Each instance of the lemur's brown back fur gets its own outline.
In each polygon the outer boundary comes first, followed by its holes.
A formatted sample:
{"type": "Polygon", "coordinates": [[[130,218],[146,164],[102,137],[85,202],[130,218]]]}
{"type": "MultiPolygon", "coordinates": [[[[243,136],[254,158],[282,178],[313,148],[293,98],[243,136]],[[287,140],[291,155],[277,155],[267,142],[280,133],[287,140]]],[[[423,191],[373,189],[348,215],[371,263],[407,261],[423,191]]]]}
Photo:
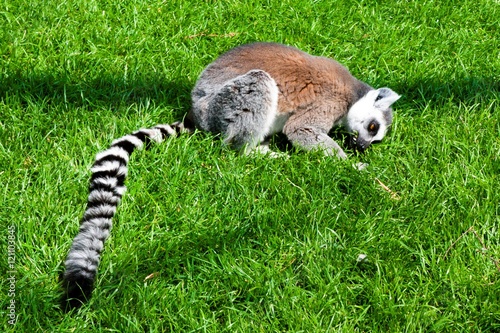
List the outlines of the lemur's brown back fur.
{"type": "Polygon", "coordinates": [[[234,48],[221,56],[205,70],[202,76],[210,76],[213,82],[215,77],[220,84],[239,75],[244,74],[253,69],[260,69],[266,71],[275,81],[279,90],[278,113],[295,113],[309,108],[311,104],[320,102],[326,106],[336,106],[343,110],[342,114],[334,115],[332,121],[336,121],[353,103],[367,92],[371,87],[352,76],[346,68],[332,59],[310,55],[296,48],[272,43],[255,43],[234,48]]]}

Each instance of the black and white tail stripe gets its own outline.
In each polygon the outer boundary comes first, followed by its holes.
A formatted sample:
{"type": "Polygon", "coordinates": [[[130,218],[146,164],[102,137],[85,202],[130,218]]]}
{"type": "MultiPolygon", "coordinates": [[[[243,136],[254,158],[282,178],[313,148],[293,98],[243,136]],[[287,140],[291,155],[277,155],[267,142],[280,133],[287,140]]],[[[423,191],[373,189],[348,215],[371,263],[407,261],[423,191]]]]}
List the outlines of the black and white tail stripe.
{"type": "Polygon", "coordinates": [[[63,277],[65,292],[65,300],[70,307],[79,307],[91,294],[105,240],[109,237],[112,226],[112,219],[119,203],[126,189],[124,182],[128,171],[127,166],[130,156],[135,149],[141,149],[144,145],[148,145],[153,142],[161,142],[165,139],[176,134],[176,129],[183,129],[181,123],[176,123],[172,125],[158,125],[149,129],[142,129],[113,141],[110,148],[97,154],[95,161],[91,170],[92,174],[89,187],[89,193],[87,207],[81,222],[79,233],[74,239],[69,252],[65,261],[65,271],[63,277]]]}

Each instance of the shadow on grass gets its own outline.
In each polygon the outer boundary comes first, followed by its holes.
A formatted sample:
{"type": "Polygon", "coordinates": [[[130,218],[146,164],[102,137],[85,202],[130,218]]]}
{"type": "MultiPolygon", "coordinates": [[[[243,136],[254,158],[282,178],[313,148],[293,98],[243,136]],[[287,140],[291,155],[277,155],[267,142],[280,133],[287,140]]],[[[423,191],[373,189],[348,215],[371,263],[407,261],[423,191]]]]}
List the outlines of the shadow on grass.
{"type": "Polygon", "coordinates": [[[441,106],[450,102],[454,104],[467,103],[465,104],[478,103],[500,98],[500,78],[492,76],[487,77],[466,77],[457,79],[447,80],[436,78],[423,78],[411,81],[401,82],[392,87],[396,91],[404,96],[407,101],[411,101],[420,105],[424,105],[430,102],[441,106]]]}
{"type": "MultiPolygon", "coordinates": [[[[112,110],[148,100],[153,101],[158,105],[170,106],[187,112],[190,105],[190,91],[194,84],[185,77],[175,81],[166,81],[164,76],[157,74],[152,75],[148,73],[137,76],[134,80],[124,80],[124,73],[111,74],[107,73],[89,79],[82,74],[77,78],[61,73],[46,72],[37,74],[29,74],[18,72],[0,76],[0,100],[10,96],[18,96],[21,102],[43,100],[52,104],[62,103],[66,108],[75,107],[106,107],[112,110]]],[[[435,104],[442,105],[450,102],[455,104],[462,103],[476,103],[497,98],[500,94],[500,78],[493,72],[491,76],[479,77],[466,77],[447,80],[443,78],[424,78],[404,80],[390,86],[401,95],[407,100],[422,106],[431,102],[435,104]]]]}
{"type": "Polygon", "coordinates": [[[92,78],[81,77],[76,78],[65,75],[46,72],[41,74],[10,73],[0,77],[0,100],[15,96],[21,104],[43,101],[52,105],[62,104],[66,109],[77,107],[102,107],[115,110],[121,107],[126,107],[132,104],[147,101],[154,101],[156,105],[170,106],[177,109],[181,108],[185,113],[190,107],[190,93],[193,83],[186,79],[181,78],[177,81],[166,81],[162,75],[149,75],[145,74],[132,80],[124,80],[122,72],[118,75],[105,74],[92,78]]]}

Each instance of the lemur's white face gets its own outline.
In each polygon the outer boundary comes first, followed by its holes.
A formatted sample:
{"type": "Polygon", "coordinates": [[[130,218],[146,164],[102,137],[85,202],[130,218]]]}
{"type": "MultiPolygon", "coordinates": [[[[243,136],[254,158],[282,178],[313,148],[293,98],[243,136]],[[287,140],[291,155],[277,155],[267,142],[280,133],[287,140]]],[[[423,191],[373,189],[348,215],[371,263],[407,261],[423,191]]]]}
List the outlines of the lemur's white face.
{"type": "Polygon", "coordinates": [[[392,112],[391,105],[399,99],[400,95],[388,88],[382,88],[370,91],[364,96],[351,106],[345,119],[345,126],[352,135],[353,133],[352,142],[359,151],[364,151],[371,143],[381,141],[385,135],[392,122],[392,112]]]}

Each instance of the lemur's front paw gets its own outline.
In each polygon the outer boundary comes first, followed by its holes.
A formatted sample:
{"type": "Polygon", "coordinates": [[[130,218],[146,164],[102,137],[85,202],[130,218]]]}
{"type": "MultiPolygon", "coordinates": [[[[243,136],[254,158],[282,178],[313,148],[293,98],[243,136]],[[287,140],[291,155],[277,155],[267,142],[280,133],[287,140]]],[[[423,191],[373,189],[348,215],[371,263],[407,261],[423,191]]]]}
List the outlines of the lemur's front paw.
{"type": "Polygon", "coordinates": [[[268,143],[264,143],[247,152],[246,154],[256,154],[265,155],[271,158],[278,158],[287,159],[290,157],[287,153],[281,152],[275,152],[270,149],[268,143]]]}
{"type": "Polygon", "coordinates": [[[352,166],[355,168],[359,171],[365,170],[368,166],[368,164],[366,163],[359,162],[352,166]]]}

